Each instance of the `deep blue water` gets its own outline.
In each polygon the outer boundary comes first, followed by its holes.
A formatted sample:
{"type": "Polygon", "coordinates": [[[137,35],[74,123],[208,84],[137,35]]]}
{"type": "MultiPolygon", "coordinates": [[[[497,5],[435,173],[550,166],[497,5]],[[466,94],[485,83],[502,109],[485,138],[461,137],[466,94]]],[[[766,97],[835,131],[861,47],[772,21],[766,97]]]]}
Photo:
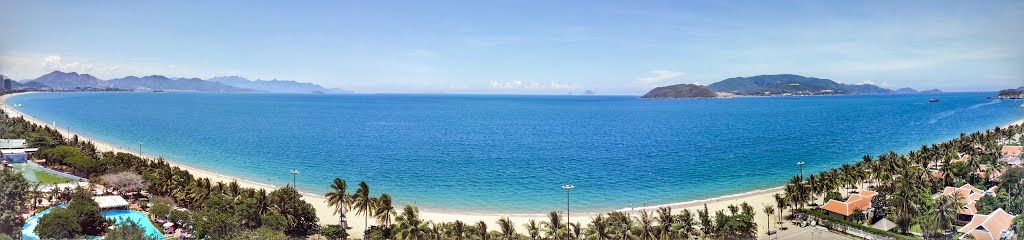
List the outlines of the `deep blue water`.
{"type": "Polygon", "coordinates": [[[281,185],[292,183],[291,169],[299,169],[298,182],[301,190],[324,193],[335,176],[347,179],[352,189],[361,180],[369,182],[372,194],[391,193],[400,204],[411,203],[430,209],[484,212],[542,213],[564,207],[565,193],[559,186],[569,183],[576,186],[572,197],[575,208],[596,211],[687,201],[774,187],[798,173],[796,161],[806,161],[805,172],[818,171],[891,150],[903,152],[956,137],[961,133],[1001,126],[1024,117],[1021,101],[985,99],[994,93],[961,93],[934,95],[880,95],[786,98],[745,98],[677,100],[649,100],[626,96],[368,95],[227,94],[197,93],[47,93],[18,96],[8,102],[22,105],[21,110],[40,119],[105,142],[137,149],[136,141],[144,142],[143,152],[247,179],[281,185]],[[928,98],[940,98],[942,102],[928,104],[928,98]]]}

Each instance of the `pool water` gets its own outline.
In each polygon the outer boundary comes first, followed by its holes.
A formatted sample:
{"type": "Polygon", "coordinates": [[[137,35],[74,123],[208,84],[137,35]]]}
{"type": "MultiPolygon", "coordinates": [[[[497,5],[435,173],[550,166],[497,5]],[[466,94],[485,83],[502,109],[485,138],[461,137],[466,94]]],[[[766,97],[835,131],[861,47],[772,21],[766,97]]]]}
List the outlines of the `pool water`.
{"type": "Polygon", "coordinates": [[[41,217],[51,212],[54,208],[60,207],[62,208],[66,206],[62,205],[59,205],[54,207],[49,208],[33,216],[26,220],[26,222],[23,226],[22,231],[22,239],[27,240],[39,240],[40,238],[35,234],[35,229],[38,224],[41,217]]]}
{"type": "Polygon", "coordinates": [[[106,218],[113,220],[117,223],[121,223],[127,220],[137,223],[140,227],[144,229],[147,235],[153,237],[160,239],[164,239],[163,235],[160,230],[156,229],[153,225],[149,220],[147,216],[140,212],[131,210],[111,210],[100,213],[106,218]]]}
{"type": "MultiPolygon", "coordinates": [[[[117,223],[120,223],[127,220],[130,220],[136,223],[142,228],[144,229],[147,235],[160,239],[164,239],[163,235],[160,230],[156,229],[146,216],[141,212],[130,210],[112,210],[110,211],[100,212],[105,218],[113,220],[117,223]]],[[[38,224],[41,217],[47,214],[55,208],[59,207],[64,208],[64,205],[61,205],[49,208],[27,219],[25,224],[22,229],[22,239],[27,240],[40,240],[39,236],[35,234],[35,229],[38,224]]]]}

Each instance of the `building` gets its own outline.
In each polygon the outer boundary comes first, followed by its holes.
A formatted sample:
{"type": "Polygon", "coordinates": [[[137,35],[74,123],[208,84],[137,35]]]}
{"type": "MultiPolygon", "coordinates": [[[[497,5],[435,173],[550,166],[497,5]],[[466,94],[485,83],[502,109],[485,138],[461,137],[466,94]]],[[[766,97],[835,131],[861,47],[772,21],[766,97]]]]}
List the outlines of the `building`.
{"type": "Polygon", "coordinates": [[[27,161],[31,154],[35,153],[39,148],[28,148],[26,139],[0,139],[0,161],[5,161],[8,163],[23,163],[27,161]]]}
{"type": "Polygon", "coordinates": [[[865,190],[859,193],[851,195],[846,201],[829,200],[826,204],[821,207],[824,210],[828,212],[830,216],[838,219],[853,220],[849,218],[857,211],[868,211],[872,206],[871,201],[877,194],[877,192],[865,190]]]}
{"type": "Polygon", "coordinates": [[[957,231],[965,234],[960,239],[965,239],[968,235],[975,239],[984,240],[1007,239],[1013,239],[1014,233],[1011,229],[1015,215],[1011,215],[1000,208],[987,215],[981,214],[974,215],[971,221],[957,231]]]}
{"type": "Polygon", "coordinates": [[[1002,160],[1007,162],[1009,165],[1016,166],[1021,166],[1022,164],[1022,151],[1024,151],[1024,146],[1012,146],[1006,145],[1008,146],[1003,146],[1002,151],[1002,160]]]}
{"type": "Polygon", "coordinates": [[[996,185],[987,190],[983,190],[976,188],[969,184],[966,184],[960,187],[946,187],[943,192],[932,198],[934,199],[943,196],[949,196],[958,195],[962,197],[965,204],[958,212],[958,220],[964,222],[968,222],[978,211],[976,207],[976,204],[982,197],[995,195],[998,188],[996,185]]]}
{"type": "Polygon", "coordinates": [[[0,90],[7,91],[13,90],[13,84],[11,79],[3,78],[2,83],[2,89],[0,89],[0,90]]]}

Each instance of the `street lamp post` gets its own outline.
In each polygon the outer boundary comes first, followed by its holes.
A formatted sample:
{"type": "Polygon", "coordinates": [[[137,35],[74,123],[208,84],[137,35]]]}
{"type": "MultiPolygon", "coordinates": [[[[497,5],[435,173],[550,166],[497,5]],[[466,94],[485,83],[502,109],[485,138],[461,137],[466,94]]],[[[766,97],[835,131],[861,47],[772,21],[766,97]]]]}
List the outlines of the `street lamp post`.
{"type": "Polygon", "coordinates": [[[139,156],[140,158],[143,157],[143,152],[142,148],[144,143],[140,141],[136,143],[139,145],[139,156]]]}
{"type": "Polygon", "coordinates": [[[566,189],[567,199],[566,201],[567,205],[566,218],[567,224],[566,226],[567,230],[568,230],[571,223],[570,218],[570,204],[569,197],[570,191],[575,187],[572,185],[567,185],[569,184],[561,186],[565,191],[566,189]]]}
{"type": "Polygon", "coordinates": [[[300,172],[297,170],[293,170],[292,169],[291,174],[293,174],[293,187],[297,189],[296,178],[297,176],[300,172]]]}
{"type": "Polygon", "coordinates": [[[804,163],[803,161],[799,161],[798,163],[797,161],[797,164],[799,168],[800,173],[800,177],[801,181],[803,180],[802,165],[803,167],[804,163]]]}

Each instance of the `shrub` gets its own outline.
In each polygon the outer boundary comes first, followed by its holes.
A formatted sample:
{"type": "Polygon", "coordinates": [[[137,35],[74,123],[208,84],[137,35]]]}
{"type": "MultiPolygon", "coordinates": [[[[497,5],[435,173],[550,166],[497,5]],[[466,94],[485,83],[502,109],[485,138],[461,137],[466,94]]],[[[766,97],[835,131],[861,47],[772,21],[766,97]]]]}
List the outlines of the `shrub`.
{"type": "Polygon", "coordinates": [[[39,223],[35,230],[36,234],[43,239],[70,239],[79,235],[82,229],[76,220],[74,213],[70,210],[57,207],[47,214],[40,218],[39,223]]]}

